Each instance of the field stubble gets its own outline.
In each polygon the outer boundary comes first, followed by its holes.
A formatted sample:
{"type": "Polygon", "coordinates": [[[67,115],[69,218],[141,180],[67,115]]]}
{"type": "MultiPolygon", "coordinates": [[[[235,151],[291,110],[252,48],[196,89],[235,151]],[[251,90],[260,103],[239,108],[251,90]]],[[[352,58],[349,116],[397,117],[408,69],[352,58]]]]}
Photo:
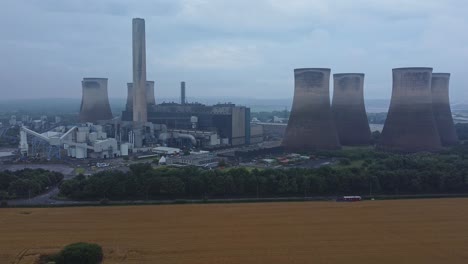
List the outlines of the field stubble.
{"type": "Polygon", "coordinates": [[[103,246],[105,255],[105,264],[128,263],[308,263],[468,263],[468,199],[430,199],[423,200],[375,201],[352,203],[316,202],[194,205],[98,207],[11,209],[0,209],[0,263],[32,263],[39,254],[57,250],[67,244],[80,241],[97,243],[103,246]]]}

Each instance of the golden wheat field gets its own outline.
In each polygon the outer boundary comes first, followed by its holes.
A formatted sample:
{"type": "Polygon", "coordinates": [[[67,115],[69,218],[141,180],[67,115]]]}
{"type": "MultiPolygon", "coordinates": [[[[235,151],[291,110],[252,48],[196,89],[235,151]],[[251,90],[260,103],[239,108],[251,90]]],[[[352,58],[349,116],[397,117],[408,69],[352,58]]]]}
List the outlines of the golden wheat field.
{"type": "Polygon", "coordinates": [[[34,263],[39,254],[53,252],[67,244],[80,241],[95,242],[103,246],[105,255],[104,264],[125,263],[199,263],[205,264],[236,263],[361,263],[468,263],[468,199],[433,199],[427,200],[375,201],[352,203],[320,202],[195,205],[99,207],[24,209],[0,209],[0,263],[34,263]]]}

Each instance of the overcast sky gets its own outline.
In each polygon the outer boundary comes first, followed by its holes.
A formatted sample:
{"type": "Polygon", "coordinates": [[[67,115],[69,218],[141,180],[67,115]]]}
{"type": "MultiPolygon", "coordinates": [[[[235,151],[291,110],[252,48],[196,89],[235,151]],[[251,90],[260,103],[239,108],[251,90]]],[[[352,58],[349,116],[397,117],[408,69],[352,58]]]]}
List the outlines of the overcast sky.
{"type": "Polygon", "coordinates": [[[391,68],[413,66],[433,67],[434,71],[451,72],[451,97],[453,101],[463,101],[468,95],[468,15],[468,1],[460,0],[226,0],[0,0],[0,99],[10,98],[81,97],[81,78],[86,77],[109,77],[109,97],[126,97],[126,83],[132,80],[131,37],[132,17],[141,17],[146,19],[147,79],[156,81],[156,97],[178,97],[179,81],[186,80],[188,97],[227,96],[258,98],[291,98],[293,93],[293,69],[301,67],[330,67],[333,73],[348,72],[362,72],[366,74],[365,87],[366,98],[389,98],[391,93],[391,68]]]}

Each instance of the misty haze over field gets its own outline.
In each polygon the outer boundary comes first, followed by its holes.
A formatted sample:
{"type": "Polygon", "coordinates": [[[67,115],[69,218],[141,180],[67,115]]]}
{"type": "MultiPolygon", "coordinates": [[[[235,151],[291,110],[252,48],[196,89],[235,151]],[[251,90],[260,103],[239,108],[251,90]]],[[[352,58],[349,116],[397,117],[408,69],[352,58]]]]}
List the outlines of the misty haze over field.
{"type": "Polygon", "coordinates": [[[467,64],[468,56],[467,42],[468,20],[466,13],[468,2],[454,0],[440,1],[368,0],[342,1],[290,0],[227,1],[209,0],[143,0],[139,1],[121,0],[82,0],[78,1],[48,0],[3,0],[0,5],[0,55],[1,99],[42,98],[81,98],[81,81],[83,77],[109,77],[109,97],[123,99],[126,95],[126,83],[132,80],[131,63],[131,18],[144,17],[146,22],[148,80],[156,80],[155,99],[178,97],[179,81],[187,81],[187,94],[192,97],[227,98],[274,98],[291,100],[293,92],[293,69],[301,67],[330,67],[333,73],[346,72],[362,72],[366,74],[365,95],[367,99],[391,98],[391,68],[407,66],[433,66],[435,72],[451,72],[451,102],[464,102],[468,94],[467,64]]]}

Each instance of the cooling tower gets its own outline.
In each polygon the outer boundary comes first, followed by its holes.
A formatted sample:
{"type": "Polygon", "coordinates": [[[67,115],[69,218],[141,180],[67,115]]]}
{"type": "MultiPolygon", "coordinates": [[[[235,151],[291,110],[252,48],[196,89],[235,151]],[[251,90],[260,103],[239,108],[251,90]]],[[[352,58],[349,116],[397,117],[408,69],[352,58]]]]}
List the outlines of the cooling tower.
{"type": "Polygon", "coordinates": [[[146,84],[146,58],[145,35],[145,23],[144,19],[136,18],[133,21],[132,47],[133,49],[133,93],[133,121],[137,123],[142,124],[147,122],[146,84]]]}
{"type": "Polygon", "coordinates": [[[181,82],[181,104],[185,104],[186,102],[186,95],[185,82],[181,82]]]}
{"type": "Polygon", "coordinates": [[[283,146],[290,151],[308,151],[320,149],[328,150],[331,149],[340,149],[340,144],[333,120],[330,106],[329,87],[330,69],[307,68],[305,69],[294,69],[295,79],[295,88],[292,108],[290,117],[283,141],[283,146]]]}
{"type": "Polygon", "coordinates": [[[153,105],[157,104],[155,102],[154,85],[155,85],[154,81],[146,81],[146,101],[148,105],[153,105]]]}
{"type": "Polygon", "coordinates": [[[82,82],[82,99],[79,118],[80,122],[95,122],[99,120],[108,120],[113,118],[108,98],[108,93],[107,86],[108,78],[84,78],[82,82]]]}
{"type": "Polygon", "coordinates": [[[434,117],[432,107],[432,94],[431,90],[432,68],[398,68],[393,70],[393,84],[392,95],[389,112],[382,132],[380,142],[378,147],[383,150],[402,152],[435,151],[441,149],[441,143],[434,117]]]}
{"type": "MultiPolygon", "coordinates": [[[[154,81],[147,81],[146,86],[146,101],[147,105],[155,105],[154,88],[154,81]]],[[[133,108],[133,83],[127,83],[127,96],[126,109],[128,110],[132,110],[133,108]]]]}
{"type": "Polygon", "coordinates": [[[133,83],[127,83],[127,96],[126,109],[128,110],[132,110],[133,108],[133,83]]]}
{"type": "Polygon", "coordinates": [[[333,95],[332,110],[334,121],[340,142],[343,145],[368,145],[371,141],[371,133],[365,108],[363,91],[364,81],[364,74],[356,73],[346,73],[342,74],[334,74],[334,88],[333,95]]]}
{"type": "Polygon", "coordinates": [[[449,87],[450,73],[432,73],[432,95],[433,109],[435,121],[438,129],[439,135],[441,139],[441,143],[446,146],[455,145],[458,143],[458,137],[455,128],[453,120],[450,106],[449,93],[449,87]]]}

